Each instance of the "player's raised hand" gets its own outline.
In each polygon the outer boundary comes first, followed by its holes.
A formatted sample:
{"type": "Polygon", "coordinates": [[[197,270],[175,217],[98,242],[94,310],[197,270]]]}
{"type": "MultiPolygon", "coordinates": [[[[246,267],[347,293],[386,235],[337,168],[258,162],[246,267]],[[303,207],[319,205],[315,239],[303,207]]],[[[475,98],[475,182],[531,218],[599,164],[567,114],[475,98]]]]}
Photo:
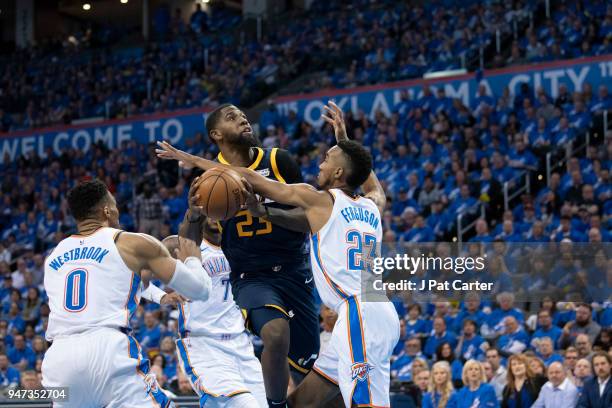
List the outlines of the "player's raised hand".
{"type": "Polygon", "coordinates": [[[179,166],[188,169],[194,167],[192,160],[191,155],[181,150],[174,147],[166,141],[158,141],[157,143],[158,147],[155,151],[158,158],[169,160],[176,160],[179,162],[179,166]]]}
{"type": "Polygon", "coordinates": [[[349,139],[346,130],[346,126],[344,120],[343,113],[339,106],[334,102],[330,100],[326,106],[324,106],[325,111],[322,115],[322,117],[325,121],[333,126],[336,140],[337,142],[349,139]]]}

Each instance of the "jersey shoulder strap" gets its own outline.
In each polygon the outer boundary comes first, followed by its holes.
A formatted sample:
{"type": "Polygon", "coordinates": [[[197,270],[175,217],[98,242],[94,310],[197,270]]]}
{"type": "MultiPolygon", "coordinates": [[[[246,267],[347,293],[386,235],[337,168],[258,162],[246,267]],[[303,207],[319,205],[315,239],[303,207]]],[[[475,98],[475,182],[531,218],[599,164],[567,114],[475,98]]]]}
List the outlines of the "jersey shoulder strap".
{"type": "MultiPolygon", "coordinates": [[[[257,170],[265,156],[265,152],[263,148],[257,147],[256,148],[256,153],[254,161],[246,168],[253,170],[257,170]]],[[[217,159],[221,164],[231,165],[223,156],[221,152],[217,155],[217,159]]]]}

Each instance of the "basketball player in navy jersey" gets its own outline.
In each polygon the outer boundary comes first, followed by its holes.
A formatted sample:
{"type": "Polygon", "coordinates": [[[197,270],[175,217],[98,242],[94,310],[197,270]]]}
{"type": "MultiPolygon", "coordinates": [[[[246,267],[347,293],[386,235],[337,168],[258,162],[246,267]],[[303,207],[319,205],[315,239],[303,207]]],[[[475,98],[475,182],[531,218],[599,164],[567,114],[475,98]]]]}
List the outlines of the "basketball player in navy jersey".
{"type": "MultiPolygon", "coordinates": [[[[327,152],[325,160],[320,166],[319,183],[324,190],[318,191],[306,184],[285,185],[272,182],[251,169],[240,169],[233,167],[244,179],[246,189],[252,188],[266,197],[302,208],[311,231],[313,268],[318,289],[324,302],[342,317],[334,328],[334,348],[317,360],[314,371],[310,373],[292,396],[292,407],[316,407],[324,405],[341,393],[345,406],[389,406],[389,366],[391,353],[399,338],[399,321],[393,305],[386,299],[361,304],[361,272],[368,270],[365,266],[376,252],[376,244],[382,237],[380,214],[386,203],[385,193],[372,170],[371,155],[359,143],[347,141],[341,110],[332,102],[326,111],[331,115],[324,118],[334,126],[338,144],[327,152]],[[361,185],[366,197],[355,194],[361,185]]],[[[164,142],[159,142],[158,157],[178,160],[185,165],[196,166],[206,170],[214,168],[216,164],[178,150],[164,142]]],[[[197,192],[198,182],[191,189],[197,192]]]]}
{"type": "MultiPolygon", "coordinates": [[[[261,358],[267,399],[270,407],[282,407],[286,405],[286,396],[289,379],[289,366],[297,383],[311,368],[318,355],[319,347],[319,327],[317,310],[315,306],[313,277],[310,268],[306,243],[307,226],[303,221],[303,211],[269,201],[265,204],[266,218],[254,216],[247,210],[242,210],[229,220],[220,222],[221,236],[221,246],[231,268],[230,280],[235,301],[245,314],[247,327],[255,334],[262,338],[264,347],[261,358]],[[289,210],[289,215],[284,214],[273,226],[275,214],[284,210],[289,210]],[[300,223],[291,223],[291,211],[299,212],[298,217],[300,223]]],[[[283,183],[293,184],[303,182],[299,166],[287,151],[276,148],[268,149],[260,148],[245,114],[234,105],[226,104],[218,107],[207,117],[206,126],[210,140],[217,145],[220,151],[217,159],[220,163],[249,168],[270,179],[283,183]]],[[[191,211],[190,221],[197,222],[199,215],[197,211],[191,211]]]]}

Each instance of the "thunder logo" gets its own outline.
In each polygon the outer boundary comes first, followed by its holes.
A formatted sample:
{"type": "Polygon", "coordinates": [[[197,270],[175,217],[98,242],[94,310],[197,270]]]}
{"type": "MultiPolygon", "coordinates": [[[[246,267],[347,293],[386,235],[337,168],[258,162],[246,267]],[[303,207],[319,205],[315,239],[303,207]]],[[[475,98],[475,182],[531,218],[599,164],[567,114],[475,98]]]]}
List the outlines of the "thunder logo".
{"type": "Polygon", "coordinates": [[[356,379],[360,381],[367,379],[369,373],[373,368],[374,367],[365,362],[357,362],[352,365],[351,368],[352,375],[351,378],[352,381],[356,379]]]}

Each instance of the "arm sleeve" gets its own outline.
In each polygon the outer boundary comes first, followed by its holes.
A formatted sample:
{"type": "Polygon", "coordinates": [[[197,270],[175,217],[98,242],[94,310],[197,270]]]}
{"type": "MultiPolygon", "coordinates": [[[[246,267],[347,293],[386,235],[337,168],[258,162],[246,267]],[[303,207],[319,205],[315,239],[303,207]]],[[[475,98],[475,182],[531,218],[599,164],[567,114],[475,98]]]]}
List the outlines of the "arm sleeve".
{"type": "Polygon", "coordinates": [[[288,151],[280,149],[278,149],[276,153],[276,161],[278,168],[280,174],[283,178],[288,184],[302,183],[303,179],[300,168],[296,161],[288,151]]]}
{"type": "Polygon", "coordinates": [[[150,282],[147,288],[141,292],[141,298],[142,298],[154,303],[161,304],[161,300],[164,295],[166,295],[166,292],[151,283],[150,282]]]}
{"type": "Polygon", "coordinates": [[[176,269],[168,285],[181,294],[193,300],[207,301],[212,288],[212,282],[210,277],[204,270],[200,260],[194,257],[188,257],[184,263],[178,260],[176,262],[176,269]]]}

